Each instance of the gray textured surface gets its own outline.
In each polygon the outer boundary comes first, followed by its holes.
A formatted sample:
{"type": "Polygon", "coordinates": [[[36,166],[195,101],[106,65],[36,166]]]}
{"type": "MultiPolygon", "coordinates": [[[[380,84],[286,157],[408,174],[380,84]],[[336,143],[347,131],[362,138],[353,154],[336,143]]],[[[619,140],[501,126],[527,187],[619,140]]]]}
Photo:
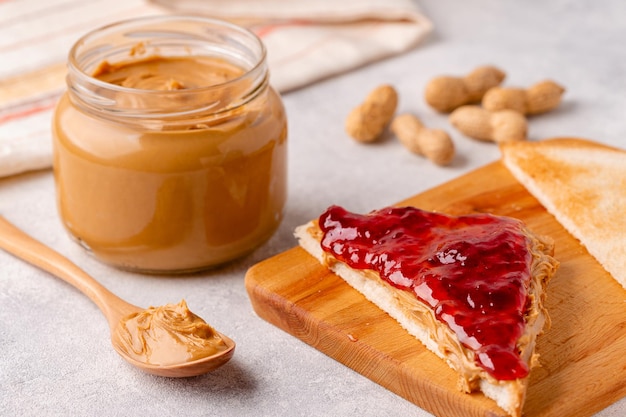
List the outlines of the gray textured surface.
{"type": "MultiPolygon", "coordinates": [[[[525,86],[549,77],[568,87],[563,106],[556,112],[531,119],[530,138],[571,135],[585,137],[626,148],[626,53],[624,48],[626,3],[619,0],[596,2],[555,0],[547,1],[420,1],[418,4],[434,22],[437,31],[415,51],[286,95],[284,99],[290,120],[290,194],[285,221],[272,240],[248,257],[216,271],[185,278],[140,276],[112,270],[85,255],[62,231],[54,205],[53,177],[49,170],[0,180],[0,213],[37,238],[69,257],[121,297],[140,306],[157,305],[187,299],[190,308],[239,343],[231,363],[207,376],[184,380],[161,379],[137,372],[119,358],[109,344],[107,323],[90,300],[66,284],[0,251],[0,414],[4,416],[124,416],[128,415],[251,416],[427,416],[425,412],[254,316],[242,283],[245,271],[256,262],[294,246],[291,229],[317,215],[330,204],[340,204],[359,212],[396,202],[499,158],[496,146],[469,140],[452,129],[445,118],[428,109],[421,98],[424,84],[432,77],[441,73],[460,74],[486,62],[498,65],[508,72],[507,84],[525,86]],[[371,146],[360,146],[344,136],[343,118],[368,90],[385,81],[395,84],[401,95],[400,111],[416,111],[427,125],[450,130],[459,152],[453,165],[444,169],[409,154],[393,139],[371,146]]],[[[597,414],[602,417],[626,416],[626,400],[597,414]]]]}

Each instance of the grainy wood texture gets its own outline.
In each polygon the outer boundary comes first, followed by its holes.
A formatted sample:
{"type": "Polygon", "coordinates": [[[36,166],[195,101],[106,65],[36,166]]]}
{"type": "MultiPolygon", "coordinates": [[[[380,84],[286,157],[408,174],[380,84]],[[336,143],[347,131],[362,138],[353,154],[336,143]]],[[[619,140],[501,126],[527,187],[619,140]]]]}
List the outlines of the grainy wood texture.
{"type": "MultiPolygon", "coordinates": [[[[533,369],[524,411],[525,417],[587,417],[626,395],[626,292],[550,214],[514,179],[500,162],[495,162],[459,178],[399,203],[454,214],[486,212],[520,218],[537,234],[552,236],[556,243],[556,256],[562,265],[548,288],[547,304],[553,325],[539,338],[538,345],[542,367],[533,369]]],[[[252,267],[246,275],[246,286],[253,308],[259,316],[358,372],[437,416],[446,417],[493,417],[506,415],[492,401],[479,394],[466,395],[456,390],[456,375],[447,365],[405,332],[396,322],[333,274],[300,248],[296,247],[252,267]]]]}

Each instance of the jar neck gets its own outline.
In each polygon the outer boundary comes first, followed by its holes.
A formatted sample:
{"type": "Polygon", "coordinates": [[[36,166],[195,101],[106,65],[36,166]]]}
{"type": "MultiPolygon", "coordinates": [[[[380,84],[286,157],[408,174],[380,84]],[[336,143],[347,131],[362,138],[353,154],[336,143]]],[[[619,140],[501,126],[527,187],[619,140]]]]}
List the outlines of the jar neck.
{"type": "Polygon", "coordinates": [[[69,54],[67,83],[69,98],[76,107],[99,118],[108,119],[119,123],[142,126],[159,130],[179,127],[183,125],[208,124],[221,119],[252,100],[268,88],[269,80],[265,47],[254,34],[240,27],[218,20],[203,18],[172,16],[160,16],[125,21],[90,32],[75,44],[69,54]],[[104,81],[94,76],[102,65],[129,65],[144,60],[157,58],[214,59],[229,63],[240,70],[240,74],[223,82],[173,90],[135,88],[104,81]]]}

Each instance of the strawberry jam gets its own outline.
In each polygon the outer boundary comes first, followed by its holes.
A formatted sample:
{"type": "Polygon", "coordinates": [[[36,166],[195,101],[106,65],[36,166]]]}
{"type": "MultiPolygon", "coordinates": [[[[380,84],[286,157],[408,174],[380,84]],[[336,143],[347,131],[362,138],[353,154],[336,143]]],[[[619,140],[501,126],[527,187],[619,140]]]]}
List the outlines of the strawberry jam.
{"type": "Polygon", "coordinates": [[[397,288],[412,292],[423,302],[432,308],[438,320],[447,324],[463,345],[475,352],[476,363],[497,380],[511,380],[528,376],[528,365],[519,357],[517,342],[524,330],[524,314],[526,307],[532,255],[527,249],[528,241],[521,222],[512,218],[481,214],[456,217],[425,211],[410,207],[381,209],[366,215],[353,214],[338,206],[332,206],[319,218],[319,225],[324,234],[321,244],[323,249],[354,269],[369,269],[377,271],[385,281],[397,288]]]}

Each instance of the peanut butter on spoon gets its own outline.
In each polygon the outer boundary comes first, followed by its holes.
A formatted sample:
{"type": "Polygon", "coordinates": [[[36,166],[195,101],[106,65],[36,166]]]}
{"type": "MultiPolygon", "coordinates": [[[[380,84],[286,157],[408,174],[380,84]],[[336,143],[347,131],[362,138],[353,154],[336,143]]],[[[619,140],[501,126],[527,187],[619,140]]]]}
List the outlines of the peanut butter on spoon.
{"type": "Polygon", "coordinates": [[[138,361],[152,364],[165,366],[197,360],[220,353],[226,350],[230,347],[217,332],[201,318],[188,309],[186,302],[182,300],[179,304],[168,304],[158,307],[151,307],[139,313],[134,313],[120,321],[116,327],[113,340],[118,351],[122,350],[129,356],[138,361]]]}
{"type": "Polygon", "coordinates": [[[138,368],[155,375],[173,377],[187,377],[200,375],[211,371],[227,362],[234,355],[235,343],[230,338],[216,331],[203,320],[188,309],[184,300],[177,305],[169,304],[164,306],[145,309],[129,304],[112,293],[62,255],[32,238],[0,216],[0,248],[54,275],[72,285],[89,297],[102,311],[110,326],[112,343],[117,352],[127,361],[138,368]]]}

